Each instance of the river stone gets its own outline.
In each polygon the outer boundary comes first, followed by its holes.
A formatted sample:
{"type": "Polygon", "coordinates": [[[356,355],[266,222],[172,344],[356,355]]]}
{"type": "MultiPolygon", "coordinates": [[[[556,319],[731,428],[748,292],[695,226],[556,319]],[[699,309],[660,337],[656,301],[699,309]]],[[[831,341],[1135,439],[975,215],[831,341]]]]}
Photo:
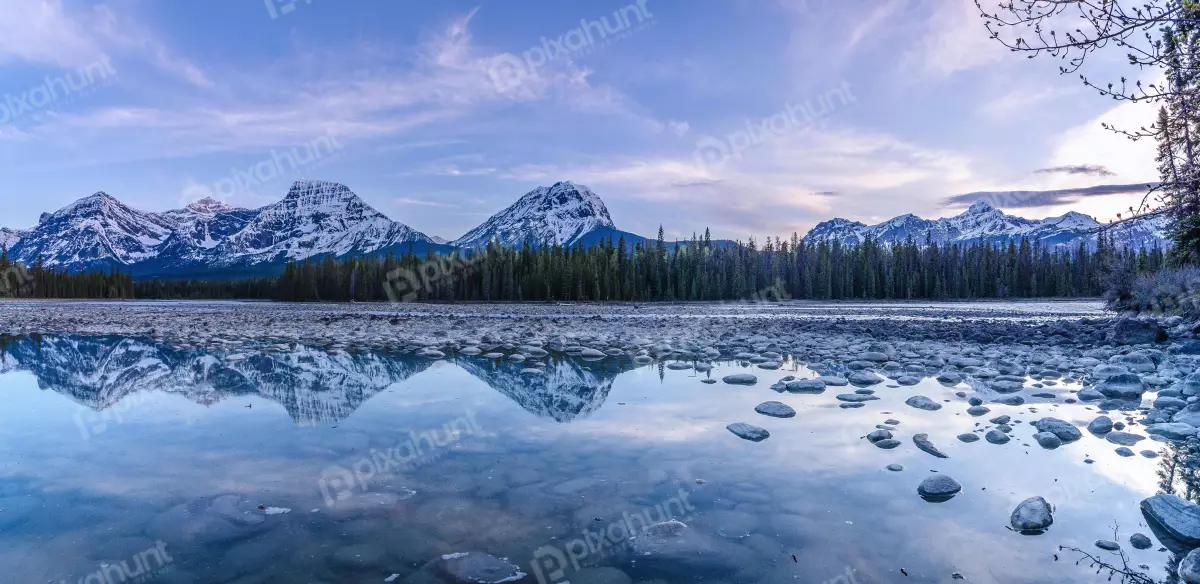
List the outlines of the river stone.
{"type": "Polygon", "coordinates": [[[761,414],[778,418],[790,418],[795,416],[796,412],[792,407],[777,401],[767,401],[756,406],[755,411],[761,414]]]}
{"type": "Polygon", "coordinates": [[[1156,398],[1153,403],[1153,407],[1160,410],[1173,408],[1178,409],[1186,407],[1187,403],[1185,400],[1175,397],[1167,396],[1161,396],[1156,398]]]}
{"type": "Polygon", "coordinates": [[[798,380],[789,381],[784,385],[787,391],[795,393],[823,393],[826,387],[826,383],[820,379],[802,379],[798,380]]]}
{"type": "Polygon", "coordinates": [[[1146,390],[1145,384],[1138,375],[1131,373],[1124,373],[1111,376],[1095,386],[1095,390],[1108,398],[1121,399],[1133,399],[1140,398],[1146,390]]]}
{"type": "Polygon", "coordinates": [[[856,393],[854,394],[839,394],[835,397],[840,401],[854,403],[860,403],[870,401],[879,400],[879,397],[873,395],[856,393]]]}
{"type": "Polygon", "coordinates": [[[960,492],[962,488],[960,484],[952,478],[947,475],[938,473],[928,477],[918,486],[918,494],[926,499],[935,501],[946,500],[960,492]]]}
{"type": "Polygon", "coordinates": [[[727,430],[744,439],[757,442],[767,439],[770,435],[768,431],[759,427],[744,423],[734,423],[727,425],[727,430]]]}
{"type": "Polygon", "coordinates": [[[905,401],[906,404],[914,408],[930,411],[940,410],[942,406],[925,396],[912,396],[905,401]]]}
{"type": "Polygon", "coordinates": [[[844,377],[829,375],[823,375],[817,379],[827,386],[845,386],[849,384],[849,381],[844,377]]]}
{"type": "Polygon", "coordinates": [[[991,410],[985,406],[979,405],[968,407],[967,412],[968,414],[975,417],[982,416],[988,414],[991,410]]]}
{"type": "Polygon", "coordinates": [[[1170,440],[1182,441],[1197,434],[1197,428],[1178,422],[1171,422],[1169,423],[1162,423],[1146,426],[1145,430],[1148,434],[1161,436],[1170,440]]]}
{"type": "Polygon", "coordinates": [[[939,374],[936,378],[940,383],[947,385],[955,385],[962,382],[962,377],[958,372],[946,371],[939,374]]]}
{"type": "Polygon", "coordinates": [[[1108,540],[1104,540],[1100,539],[1095,541],[1095,547],[1108,551],[1116,551],[1120,549],[1120,545],[1114,541],[1108,540]]]}
{"type": "Polygon", "coordinates": [[[1143,550],[1148,549],[1153,546],[1152,540],[1147,536],[1141,533],[1135,533],[1129,537],[1130,545],[1136,549],[1143,550]]]}
{"type": "Polygon", "coordinates": [[[753,385],[757,383],[757,379],[754,375],[746,373],[741,373],[739,374],[734,374],[726,376],[723,379],[724,383],[736,385],[753,385]]]}
{"type": "Polygon", "coordinates": [[[1156,323],[1141,321],[1129,318],[1124,318],[1117,321],[1110,332],[1109,338],[1118,344],[1123,345],[1150,344],[1163,342],[1169,339],[1166,331],[1156,323]]]}
{"type": "Polygon", "coordinates": [[[1171,419],[1172,422],[1183,423],[1195,427],[1200,427],[1200,404],[1190,404],[1189,406],[1174,414],[1171,419]]]}
{"type": "Polygon", "coordinates": [[[876,441],[873,443],[878,447],[884,449],[892,449],[897,447],[903,444],[898,440],[889,438],[876,441]]]}
{"type": "Polygon", "coordinates": [[[1101,435],[1107,434],[1113,430],[1113,422],[1111,418],[1104,415],[1100,415],[1093,419],[1087,426],[1088,431],[1094,434],[1101,435]]]}
{"type": "Polygon", "coordinates": [[[410,584],[499,584],[518,581],[527,576],[515,565],[482,552],[472,551],[446,554],[428,562],[416,573],[404,581],[410,584]]]}
{"type": "Polygon", "coordinates": [[[1010,396],[1005,396],[992,400],[992,403],[1003,404],[1001,405],[1019,406],[1025,404],[1025,399],[1018,395],[1008,395],[1010,396]]]}
{"type": "Polygon", "coordinates": [[[1127,447],[1123,446],[1115,449],[1115,453],[1122,457],[1132,457],[1136,455],[1132,450],[1127,447]]]}
{"type": "Polygon", "coordinates": [[[1044,432],[1050,432],[1054,434],[1065,443],[1072,442],[1080,439],[1082,436],[1081,432],[1074,426],[1069,423],[1056,418],[1048,417],[1032,422],[1032,425],[1038,430],[1044,432]]]}
{"type": "Polygon", "coordinates": [[[887,470],[895,472],[903,471],[903,465],[896,463],[892,463],[887,465],[887,470]]]}
{"type": "Polygon", "coordinates": [[[868,386],[878,384],[884,380],[880,377],[872,373],[864,371],[858,371],[848,375],[848,380],[851,384],[859,386],[868,386]]]}
{"type": "Polygon", "coordinates": [[[964,433],[957,436],[958,440],[964,443],[972,443],[980,440],[979,435],[972,433],[964,433]]]}
{"type": "Polygon", "coordinates": [[[874,443],[884,440],[893,438],[892,432],[886,429],[876,429],[868,434],[866,437],[869,442],[874,443]]]}
{"type": "Polygon", "coordinates": [[[1027,499],[1020,503],[1010,515],[1010,524],[1014,530],[1022,533],[1031,534],[1039,533],[1053,524],[1052,509],[1045,499],[1039,496],[1035,496],[1027,499]]]}
{"type": "Polygon", "coordinates": [[[928,434],[923,433],[913,435],[913,442],[919,449],[938,458],[949,458],[948,455],[944,454],[934,446],[928,438],[928,434]]]}
{"type": "Polygon", "coordinates": [[[985,439],[990,443],[999,445],[1007,443],[1010,439],[1008,435],[996,429],[991,429],[985,435],[985,439]]]}
{"type": "Polygon", "coordinates": [[[1143,500],[1140,505],[1142,511],[1145,516],[1159,526],[1170,536],[1184,545],[1191,547],[1200,547],[1200,507],[1171,494],[1159,494],[1143,500]]]}
{"type": "Polygon", "coordinates": [[[678,581],[696,574],[723,576],[736,571],[754,561],[750,553],[742,546],[718,540],[711,536],[700,532],[677,520],[650,525],[629,539],[630,549],[639,567],[646,567],[673,575],[672,581],[678,581]]]}
{"type": "Polygon", "coordinates": [[[1196,549],[1189,552],[1180,563],[1177,570],[1177,574],[1182,584],[1200,584],[1200,553],[1200,549],[1196,549]]]}
{"type": "Polygon", "coordinates": [[[1114,431],[1106,435],[1106,441],[1123,446],[1130,446],[1135,445],[1140,441],[1145,439],[1145,437],[1135,434],[1124,432],[1114,431]]]}
{"type": "Polygon", "coordinates": [[[1039,444],[1041,446],[1046,449],[1055,449],[1062,445],[1062,441],[1055,434],[1048,432],[1038,432],[1032,436],[1039,444]]]}

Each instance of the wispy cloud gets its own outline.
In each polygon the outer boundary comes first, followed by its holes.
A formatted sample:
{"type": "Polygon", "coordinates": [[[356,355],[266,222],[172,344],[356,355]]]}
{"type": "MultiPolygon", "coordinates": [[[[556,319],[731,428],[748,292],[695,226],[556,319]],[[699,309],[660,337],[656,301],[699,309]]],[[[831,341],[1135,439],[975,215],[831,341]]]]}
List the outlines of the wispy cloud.
{"type": "Polygon", "coordinates": [[[1083,164],[1081,165],[1067,165],[1038,169],[1032,172],[1035,174],[1058,174],[1081,175],[1104,176],[1114,176],[1117,174],[1102,165],[1095,165],[1083,164]]]}
{"type": "Polygon", "coordinates": [[[1079,202],[1082,198],[1122,194],[1145,193],[1157,183],[1136,183],[1138,184],[1098,185],[1089,187],[1036,191],[982,191],[955,195],[944,200],[945,205],[956,207],[967,206],[980,201],[987,201],[1005,208],[1033,208],[1054,206],[1079,202]]]}

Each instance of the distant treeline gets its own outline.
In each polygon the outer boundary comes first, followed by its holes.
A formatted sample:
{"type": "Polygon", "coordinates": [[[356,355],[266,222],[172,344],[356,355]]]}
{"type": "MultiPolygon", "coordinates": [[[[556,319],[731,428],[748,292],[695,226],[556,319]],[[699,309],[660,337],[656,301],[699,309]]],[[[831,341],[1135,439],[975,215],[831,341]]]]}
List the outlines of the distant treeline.
{"type": "Polygon", "coordinates": [[[117,271],[103,272],[70,273],[52,268],[44,268],[40,262],[30,267],[17,264],[9,260],[6,250],[0,248],[0,298],[67,298],[90,299],[122,299],[133,298],[135,293],[135,285],[131,276],[117,271]]]}
{"type": "Polygon", "coordinates": [[[138,298],[238,298],[292,301],[672,301],[763,299],[961,299],[1101,296],[1115,275],[1127,276],[1157,271],[1165,262],[1163,249],[1135,250],[1114,247],[1102,233],[1096,245],[1048,248],[1023,240],[999,244],[943,244],[908,241],[890,246],[871,241],[852,246],[823,241],[811,245],[795,235],[789,240],[770,238],[761,246],[753,240],[737,246],[714,246],[707,236],[669,246],[661,237],[647,245],[607,241],[591,247],[489,247],[464,256],[421,256],[409,255],[289,262],[279,278],[223,282],[135,282],[135,291],[138,298]]]}

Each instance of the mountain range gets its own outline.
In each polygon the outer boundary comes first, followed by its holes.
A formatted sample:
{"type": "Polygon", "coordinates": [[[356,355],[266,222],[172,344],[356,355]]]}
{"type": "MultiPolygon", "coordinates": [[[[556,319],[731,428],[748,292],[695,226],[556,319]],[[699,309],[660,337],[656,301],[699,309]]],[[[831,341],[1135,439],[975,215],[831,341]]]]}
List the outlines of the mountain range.
{"type": "MultiPolygon", "coordinates": [[[[607,239],[617,241],[623,236],[628,245],[651,242],[647,238],[617,229],[602,199],[587,187],[566,181],[535,189],[453,242],[426,235],[375,210],[345,186],[331,181],[297,180],[282,200],[257,209],[236,208],[208,198],[179,209],[156,213],[136,210],[104,192],[87,196],[53,213],[43,213],[36,227],[20,230],[0,228],[0,247],[9,250],[9,257],[28,265],[41,264],[74,271],[120,269],[140,278],[206,278],[277,274],[288,261],[379,253],[448,253],[456,249],[478,249],[492,242],[505,246],[593,245],[607,239]]],[[[985,242],[998,244],[1022,237],[1052,247],[1094,240],[1099,221],[1076,212],[1041,220],[1020,218],[980,201],[956,217],[930,220],[907,214],[873,226],[838,218],[820,223],[805,235],[808,241],[828,240],[851,246],[870,239],[887,244],[906,241],[949,243],[985,242]]],[[[1135,247],[1165,246],[1165,218],[1159,216],[1126,223],[1112,230],[1117,244],[1135,247]]],[[[734,245],[728,241],[717,241],[717,245],[734,245]]]]}
{"type": "MultiPolygon", "coordinates": [[[[297,346],[285,351],[242,351],[216,355],[197,348],[174,348],[146,339],[119,337],[44,336],[37,338],[0,337],[0,374],[24,370],[34,374],[40,388],[53,390],[98,413],[145,392],[163,392],[182,396],[197,404],[210,405],[232,397],[256,395],[279,404],[298,426],[327,426],[339,424],[375,395],[428,369],[435,362],[422,356],[388,353],[327,351],[320,348],[297,346]]],[[[463,358],[454,362],[531,414],[564,423],[587,416],[603,406],[615,378],[633,365],[589,362],[572,359],[552,359],[543,375],[533,376],[523,373],[524,365],[507,361],[496,363],[482,357],[463,358]]]]}

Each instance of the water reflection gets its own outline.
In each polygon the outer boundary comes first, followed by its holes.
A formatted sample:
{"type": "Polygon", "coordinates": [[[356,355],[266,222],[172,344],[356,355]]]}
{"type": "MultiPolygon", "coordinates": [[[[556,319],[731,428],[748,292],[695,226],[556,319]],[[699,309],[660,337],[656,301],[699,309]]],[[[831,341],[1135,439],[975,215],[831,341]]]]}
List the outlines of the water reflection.
{"type": "MultiPolygon", "coordinates": [[[[1050,452],[1036,447],[1028,422],[1047,414],[1084,424],[1096,411],[1063,401],[1069,384],[1043,388],[1059,398],[1032,398],[1025,407],[992,406],[1016,418],[1011,445],[960,444],[954,436],[986,427],[986,419],[969,417],[957,390],[929,378],[937,369],[903,371],[921,379],[912,387],[874,386],[880,399],[858,409],[842,409],[835,395],[855,388],[832,388],[822,394],[775,392],[769,386],[786,376],[813,377],[818,373],[784,356],[780,371],[744,362],[716,362],[711,373],[618,357],[591,362],[553,354],[522,362],[478,356],[435,360],[411,354],[346,351],[269,343],[207,350],[162,345],[150,339],[46,336],[0,339],[0,388],[8,389],[0,433],[0,565],[19,566],[16,581],[77,581],[96,571],[96,561],[135,563],[161,541],[171,560],[153,582],[378,581],[398,573],[402,583],[437,555],[479,550],[517,562],[530,575],[544,558],[571,561],[590,540],[610,543],[562,573],[572,582],[688,581],[720,575],[723,582],[898,581],[951,582],[956,571],[977,582],[1091,581],[1092,572],[1052,557],[1062,543],[1087,549],[1119,523],[1123,538],[1144,528],[1137,502],[1157,490],[1197,500],[1196,452],[1165,444],[1159,460],[1119,458],[1096,436],[1050,452]],[[698,554],[639,563],[620,527],[669,509],[696,528],[698,554]],[[1023,537],[1004,528],[1013,505],[1032,495],[1043,495],[1057,507],[1056,524],[1043,536],[1023,537]],[[916,485],[932,470],[951,474],[965,486],[961,496],[932,506],[915,495],[916,485]],[[887,452],[861,438],[876,425],[895,417],[905,445],[887,452]],[[773,436],[763,443],[742,442],[723,428],[736,420],[763,425],[773,436]],[[799,412],[794,419],[772,419],[753,413],[756,403],[781,400],[799,412]],[[700,379],[749,372],[760,377],[756,386],[702,385],[700,379]],[[912,447],[909,436],[922,432],[952,458],[938,460],[912,447]],[[935,413],[911,408],[903,402],[917,393],[947,406],[935,413]],[[94,413],[79,420],[60,405],[68,400],[94,413]],[[888,463],[903,463],[905,472],[883,470],[888,463]]],[[[1130,550],[1131,561],[1162,579],[1176,567],[1180,554],[1130,550]]],[[[859,370],[831,362],[822,373],[846,375],[859,370]]],[[[979,395],[1005,395],[968,378],[979,395]]]]}

